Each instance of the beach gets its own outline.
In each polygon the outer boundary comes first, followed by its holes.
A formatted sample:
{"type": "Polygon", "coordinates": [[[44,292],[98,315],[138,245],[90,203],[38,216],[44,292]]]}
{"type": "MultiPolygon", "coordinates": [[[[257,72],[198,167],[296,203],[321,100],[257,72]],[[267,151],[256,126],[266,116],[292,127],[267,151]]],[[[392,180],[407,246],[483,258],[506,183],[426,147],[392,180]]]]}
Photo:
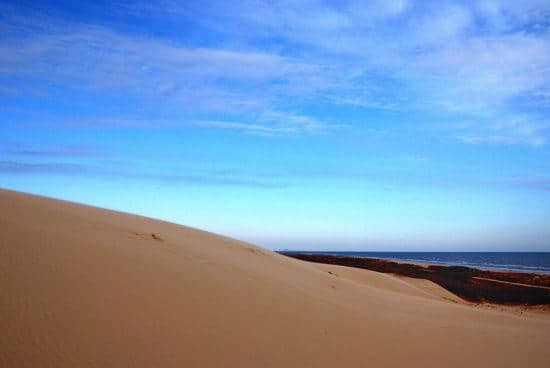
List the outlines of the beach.
{"type": "Polygon", "coordinates": [[[2,294],[0,305],[0,366],[5,367],[320,367],[456,367],[473,366],[496,367],[550,367],[550,313],[478,308],[430,281],[335,265],[312,263],[290,258],[251,244],[196,229],[144,217],[0,189],[0,283],[2,294]]]}

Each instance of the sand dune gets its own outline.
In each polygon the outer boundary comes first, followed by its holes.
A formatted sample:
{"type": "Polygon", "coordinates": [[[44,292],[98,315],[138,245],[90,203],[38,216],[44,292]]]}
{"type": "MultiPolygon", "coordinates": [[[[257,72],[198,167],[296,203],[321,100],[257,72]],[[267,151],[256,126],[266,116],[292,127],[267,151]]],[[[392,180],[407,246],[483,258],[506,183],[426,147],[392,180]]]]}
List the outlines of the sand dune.
{"type": "Polygon", "coordinates": [[[414,282],[370,271],[308,263],[288,258],[249,244],[190,228],[137,216],[8,191],[0,191],[0,277],[2,296],[0,302],[0,367],[354,367],[426,367],[435,366],[550,367],[550,319],[548,314],[517,314],[496,310],[483,310],[461,302],[434,284],[414,282]]]}

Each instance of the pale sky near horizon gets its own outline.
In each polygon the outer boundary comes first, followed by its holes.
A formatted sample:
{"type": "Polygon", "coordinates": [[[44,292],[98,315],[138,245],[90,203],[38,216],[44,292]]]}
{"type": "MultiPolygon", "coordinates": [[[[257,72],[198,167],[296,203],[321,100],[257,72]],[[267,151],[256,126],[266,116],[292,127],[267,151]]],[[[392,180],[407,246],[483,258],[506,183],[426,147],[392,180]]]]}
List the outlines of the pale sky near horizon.
{"type": "Polygon", "coordinates": [[[55,197],[159,218],[235,237],[274,249],[470,251],[550,251],[550,1],[423,1],[401,0],[346,1],[163,1],[0,1],[0,187],[55,197]]]}

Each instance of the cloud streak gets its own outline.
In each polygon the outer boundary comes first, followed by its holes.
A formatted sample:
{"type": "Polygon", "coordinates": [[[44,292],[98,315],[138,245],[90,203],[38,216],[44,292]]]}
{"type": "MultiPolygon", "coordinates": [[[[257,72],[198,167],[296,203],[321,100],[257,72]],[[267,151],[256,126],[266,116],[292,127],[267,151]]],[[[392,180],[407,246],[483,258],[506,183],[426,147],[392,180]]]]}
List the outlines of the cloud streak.
{"type": "Polygon", "coordinates": [[[99,155],[102,151],[97,146],[78,144],[62,145],[58,145],[54,147],[40,148],[42,147],[31,146],[20,143],[10,143],[5,143],[6,148],[1,151],[5,154],[18,156],[41,157],[90,157],[99,155]]]}
{"type": "Polygon", "coordinates": [[[528,145],[534,147],[541,147],[547,144],[550,136],[550,123],[547,119],[536,116],[524,115],[517,116],[490,117],[488,121],[476,121],[467,123],[460,128],[453,128],[458,132],[457,139],[465,143],[472,144],[482,144],[484,143],[506,145],[528,145]]]}
{"type": "Polygon", "coordinates": [[[187,175],[182,175],[158,173],[134,172],[119,170],[112,170],[90,165],[60,162],[34,163],[22,161],[5,160],[0,162],[0,174],[9,175],[37,175],[50,174],[59,175],[102,176],[126,179],[139,179],[172,184],[201,185],[219,187],[239,187],[271,189],[278,189],[287,187],[290,183],[277,180],[274,178],[256,178],[244,175],[242,173],[225,171],[223,172],[193,172],[187,175]]]}

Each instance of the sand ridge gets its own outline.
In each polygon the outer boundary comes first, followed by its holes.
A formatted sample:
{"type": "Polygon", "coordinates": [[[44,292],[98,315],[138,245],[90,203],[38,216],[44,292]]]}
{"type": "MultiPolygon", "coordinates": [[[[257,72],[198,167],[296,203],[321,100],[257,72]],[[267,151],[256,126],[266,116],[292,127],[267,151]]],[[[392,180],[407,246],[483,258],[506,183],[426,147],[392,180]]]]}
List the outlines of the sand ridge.
{"type": "Polygon", "coordinates": [[[118,367],[122,366],[143,367],[296,367],[373,366],[396,367],[405,365],[414,367],[451,366],[548,367],[550,362],[550,319],[548,314],[512,314],[504,311],[480,309],[445,298],[441,288],[415,285],[406,280],[369,271],[308,263],[288,258],[257,246],[198,230],[153,219],[0,189],[0,283],[2,294],[0,305],[0,367],[118,367]]]}

